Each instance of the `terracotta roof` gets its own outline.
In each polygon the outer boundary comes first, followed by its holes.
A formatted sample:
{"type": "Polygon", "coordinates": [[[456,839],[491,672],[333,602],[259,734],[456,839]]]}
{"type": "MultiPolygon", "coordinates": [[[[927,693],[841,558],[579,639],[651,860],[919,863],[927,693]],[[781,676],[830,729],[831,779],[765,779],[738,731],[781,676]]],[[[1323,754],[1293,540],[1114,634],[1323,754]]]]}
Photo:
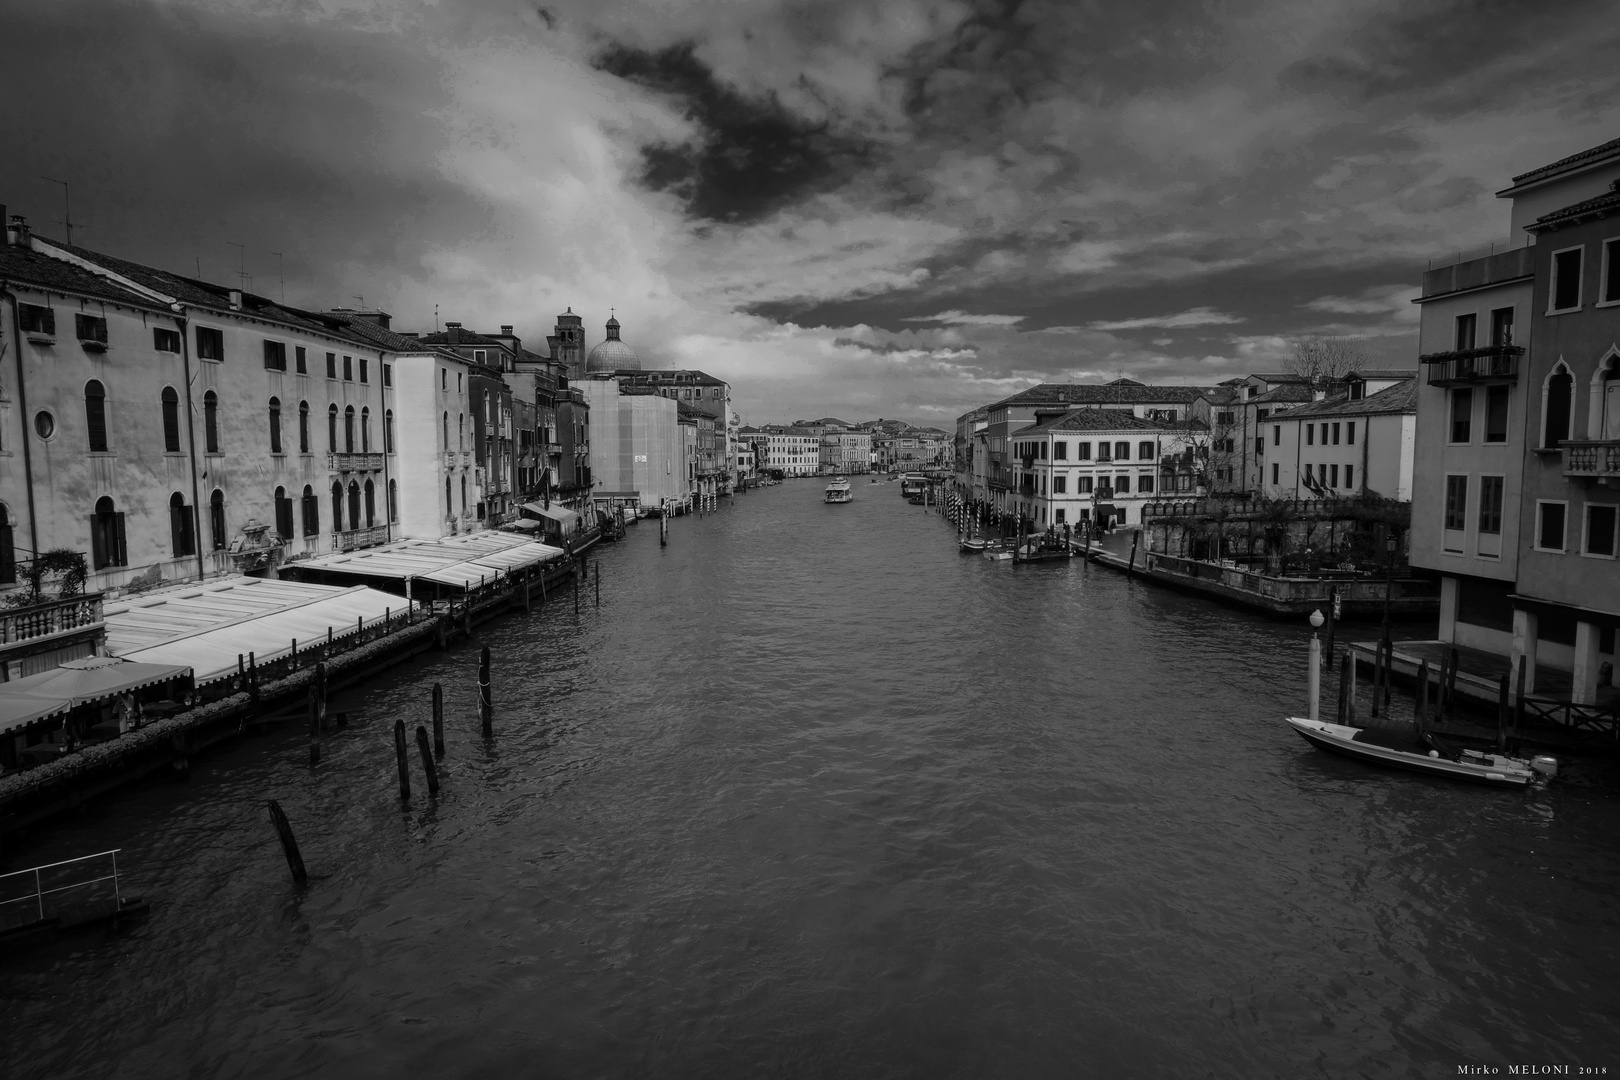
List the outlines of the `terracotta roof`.
{"type": "Polygon", "coordinates": [[[1125,411],[1094,408],[1081,408],[1069,411],[1057,418],[1011,431],[1010,436],[1059,431],[1154,431],[1174,430],[1175,425],[1139,417],[1125,411]]]}
{"type": "Polygon", "coordinates": [[[163,304],[82,268],[22,247],[0,244],[0,280],[45,291],[69,293],[152,310],[163,310],[163,304]]]}
{"type": "Polygon", "coordinates": [[[438,345],[447,345],[453,347],[475,345],[500,347],[506,345],[505,342],[479,334],[458,326],[459,335],[453,343],[448,330],[421,335],[419,339],[423,344],[438,345]]]}
{"type": "Polygon", "coordinates": [[[1527,227],[1528,231],[1537,233],[1551,230],[1586,219],[1606,217],[1620,211],[1620,180],[1611,190],[1593,198],[1582,201],[1544,215],[1527,227]]]}
{"type": "Polygon", "coordinates": [[[1325,416],[1353,416],[1364,415],[1416,413],[1417,379],[1409,379],[1360,400],[1339,399],[1315,402],[1287,412],[1285,419],[1307,418],[1325,416]]]}
{"type": "Polygon", "coordinates": [[[1104,384],[1040,384],[993,404],[991,408],[1012,405],[1069,404],[1078,405],[1188,403],[1210,392],[1208,388],[1192,386],[1148,386],[1127,381],[1104,384]]]}
{"type": "Polygon", "coordinates": [[[696,369],[630,369],[615,370],[614,375],[624,380],[637,381],[662,385],[724,385],[724,381],[696,369]],[[669,377],[675,375],[689,377],[678,380],[669,377]],[[648,376],[659,376],[655,380],[648,376]]]}
{"type": "MultiPolygon", "coordinates": [[[[442,354],[446,351],[423,342],[419,339],[404,336],[363,318],[341,313],[331,313],[331,317],[343,323],[345,329],[356,336],[366,339],[370,343],[395,353],[437,353],[442,354]]],[[[457,360],[465,360],[457,355],[457,360]]]]}
{"type": "Polygon", "coordinates": [[[1517,186],[1528,182],[1545,179],[1589,161],[1620,153],[1620,137],[1517,176],[1512,178],[1512,186],[1517,186]]]}
{"type": "Polygon", "coordinates": [[[1309,402],[1314,399],[1314,392],[1307,383],[1285,383],[1252,398],[1246,399],[1246,404],[1286,403],[1295,404],[1309,402]]]}
{"type": "Polygon", "coordinates": [[[1365,369],[1352,372],[1343,377],[1346,381],[1354,378],[1379,380],[1394,379],[1414,379],[1418,376],[1416,369],[1365,369]]]}

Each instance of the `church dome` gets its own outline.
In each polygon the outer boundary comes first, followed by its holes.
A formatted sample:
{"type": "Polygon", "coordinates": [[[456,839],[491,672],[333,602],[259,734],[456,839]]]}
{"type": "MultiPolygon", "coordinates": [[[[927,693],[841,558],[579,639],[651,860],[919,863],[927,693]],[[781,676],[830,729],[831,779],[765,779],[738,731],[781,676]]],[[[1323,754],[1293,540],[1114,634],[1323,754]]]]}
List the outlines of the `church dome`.
{"type": "Polygon", "coordinates": [[[635,350],[620,339],[620,323],[611,316],[606,325],[606,340],[594,347],[587,356],[586,373],[611,373],[618,370],[641,370],[641,363],[635,350]]]}

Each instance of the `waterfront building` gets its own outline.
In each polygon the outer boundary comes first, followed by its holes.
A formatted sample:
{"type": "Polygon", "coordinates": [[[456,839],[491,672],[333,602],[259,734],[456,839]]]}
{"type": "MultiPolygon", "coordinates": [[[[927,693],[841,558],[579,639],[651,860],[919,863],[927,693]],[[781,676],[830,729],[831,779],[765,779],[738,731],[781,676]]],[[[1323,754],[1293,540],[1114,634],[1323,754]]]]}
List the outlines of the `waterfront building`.
{"type": "Polygon", "coordinates": [[[1415,461],[1416,389],[1415,372],[1379,372],[1377,377],[1350,376],[1335,394],[1270,415],[1258,436],[1266,441],[1265,473],[1259,490],[1265,497],[1300,499],[1370,496],[1405,501],[1411,500],[1415,461]]]}
{"type": "Polygon", "coordinates": [[[591,374],[573,388],[580,390],[590,413],[589,468],[594,492],[609,493],[616,502],[635,498],[644,508],[683,503],[691,493],[690,479],[695,475],[695,463],[689,463],[688,436],[695,448],[696,432],[695,423],[682,430],[678,402],[640,387],[622,387],[615,374],[591,374]]]}
{"type": "Polygon", "coordinates": [[[728,463],[732,455],[731,388],[727,382],[697,369],[644,369],[636,366],[614,372],[622,386],[643,388],[676,401],[710,418],[713,426],[714,455],[700,459],[699,474],[701,493],[708,495],[728,493],[736,478],[728,463]]]}
{"type": "MultiPolygon", "coordinates": [[[[6,304],[4,334],[14,358],[0,375],[0,499],[7,529],[0,531],[0,548],[11,544],[27,558],[55,548],[86,553],[91,591],[271,567],[290,558],[386,541],[398,507],[392,355],[339,318],[293,308],[240,289],[218,286],[32,235],[23,218],[12,218],[0,256],[0,299],[6,304]]],[[[0,571],[15,565],[15,555],[0,554],[0,571]]]]}
{"type": "Polygon", "coordinates": [[[820,469],[825,474],[863,474],[871,471],[871,433],[856,430],[846,426],[842,428],[827,428],[820,437],[820,469]]]}
{"type": "Polygon", "coordinates": [[[1094,522],[1098,528],[1142,522],[1141,505],[1162,496],[1159,485],[1160,461],[1180,453],[1188,444],[1184,425],[1136,416],[1130,411],[1086,407],[1038,414],[1035,423],[1016,429],[1009,436],[1013,491],[1011,506],[1034,529],[1041,530],[1094,522]]]}
{"type": "Polygon", "coordinates": [[[761,429],[765,436],[763,467],[772,474],[783,478],[815,476],[820,473],[820,437],[801,427],[780,425],[766,425],[761,429]]]}
{"type": "Polygon", "coordinates": [[[958,417],[952,451],[956,490],[959,498],[966,499],[974,498],[974,460],[977,450],[975,435],[984,429],[987,422],[988,409],[980,407],[958,417]]]}
{"type": "Polygon", "coordinates": [[[515,430],[511,388],[504,376],[515,371],[521,344],[510,335],[504,340],[470,331],[459,322],[446,321],[444,331],[416,336],[423,345],[442,347],[473,362],[467,371],[467,390],[470,401],[466,443],[473,453],[474,485],[478,493],[474,516],[490,526],[516,518],[518,502],[515,480],[515,430]]]}
{"type": "Polygon", "coordinates": [[[1411,562],[1441,574],[1440,640],[1502,655],[1515,690],[1522,659],[1526,692],[1535,692],[1537,664],[1571,673],[1570,701],[1592,704],[1613,665],[1615,627],[1620,624],[1620,575],[1615,574],[1615,483],[1620,474],[1620,412],[1611,387],[1620,382],[1620,292],[1616,250],[1620,247],[1620,139],[1519,175],[1497,197],[1510,200],[1510,241],[1504,247],[1431,269],[1422,277],[1420,352],[1426,375],[1418,393],[1417,451],[1426,466],[1416,474],[1411,562]]]}

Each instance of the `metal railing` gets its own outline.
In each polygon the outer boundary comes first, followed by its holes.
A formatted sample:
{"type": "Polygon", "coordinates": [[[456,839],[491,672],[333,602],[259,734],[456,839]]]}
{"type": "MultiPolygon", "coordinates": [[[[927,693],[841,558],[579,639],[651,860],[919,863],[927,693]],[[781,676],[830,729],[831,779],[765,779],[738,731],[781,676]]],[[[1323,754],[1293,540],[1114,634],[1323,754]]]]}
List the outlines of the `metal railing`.
{"type": "Polygon", "coordinates": [[[334,452],[328,454],[329,470],[344,472],[365,471],[381,471],[384,467],[384,455],[380,453],[360,452],[334,452]]]}
{"type": "Polygon", "coordinates": [[[1560,443],[1564,453],[1563,473],[1567,477],[1588,477],[1603,478],[1620,476],[1620,440],[1594,440],[1566,441],[1560,443]]]}
{"type": "Polygon", "coordinates": [[[377,546],[387,542],[389,530],[387,524],[368,528],[335,533],[333,537],[333,546],[336,551],[345,552],[377,546]]]}
{"type": "Polygon", "coordinates": [[[61,599],[50,600],[23,608],[0,610],[0,643],[7,644],[49,636],[69,630],[93,626],[102,623],[103,594],[98,592],[61,599]]]}
{"type": "Polygon", "coordinates": [[[1419,358],[1427,369],[1427,384],[1433,386],[1464,385],[1483,382],[1512,382],[1517,380],[1519,359],[1524,353],[1524,347],[1510,344],[1502,344],[1470,349],[1426,354],[1419,358]]]}
{"type": "Polygon", "coordinates": [[[0,930],[20,927],[55,919],[67,925],[100,915],[114,914],[123,907],[116,857],[121,849],[112,850],[0,875],[0,930]],[[100,859],[110,860],[110,873],[54,885],[66,868],[100,859]],[[95,887],[111,882],[110,904],[94,895],[95,887]],[[78,900],[69,894],[80,893],[78,900]],[[47,888],[48,878],[54,882],[47,888]],[[91,895],[82,897],[87,890],[91,895]]]}

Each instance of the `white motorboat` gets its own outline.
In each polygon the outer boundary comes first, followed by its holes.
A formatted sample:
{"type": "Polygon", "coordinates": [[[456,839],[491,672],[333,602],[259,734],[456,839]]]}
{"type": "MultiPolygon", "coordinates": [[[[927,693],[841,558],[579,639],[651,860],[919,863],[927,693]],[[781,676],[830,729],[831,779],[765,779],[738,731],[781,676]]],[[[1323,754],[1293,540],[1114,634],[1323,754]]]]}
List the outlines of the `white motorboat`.
{"type": "Polygon", "coordinates": [[[852,502],[854,497],[852,488],[847,478],[839,476],[834,478],[825,490],[824,501],[829,504],[838,504],[852,502]]]}
{"type": "Polygon", "coordinates": [[[1355,727],[1297,717],[1286,717],[1287,722],[1311,745],[1329,752],[1375,764],[1495,786],[1523,788],[1557,776],[1558,759],[1542,754],[1528,760],[1461,747],[1431,733],[1420,736],[1397,730],[1355,727]]]}

